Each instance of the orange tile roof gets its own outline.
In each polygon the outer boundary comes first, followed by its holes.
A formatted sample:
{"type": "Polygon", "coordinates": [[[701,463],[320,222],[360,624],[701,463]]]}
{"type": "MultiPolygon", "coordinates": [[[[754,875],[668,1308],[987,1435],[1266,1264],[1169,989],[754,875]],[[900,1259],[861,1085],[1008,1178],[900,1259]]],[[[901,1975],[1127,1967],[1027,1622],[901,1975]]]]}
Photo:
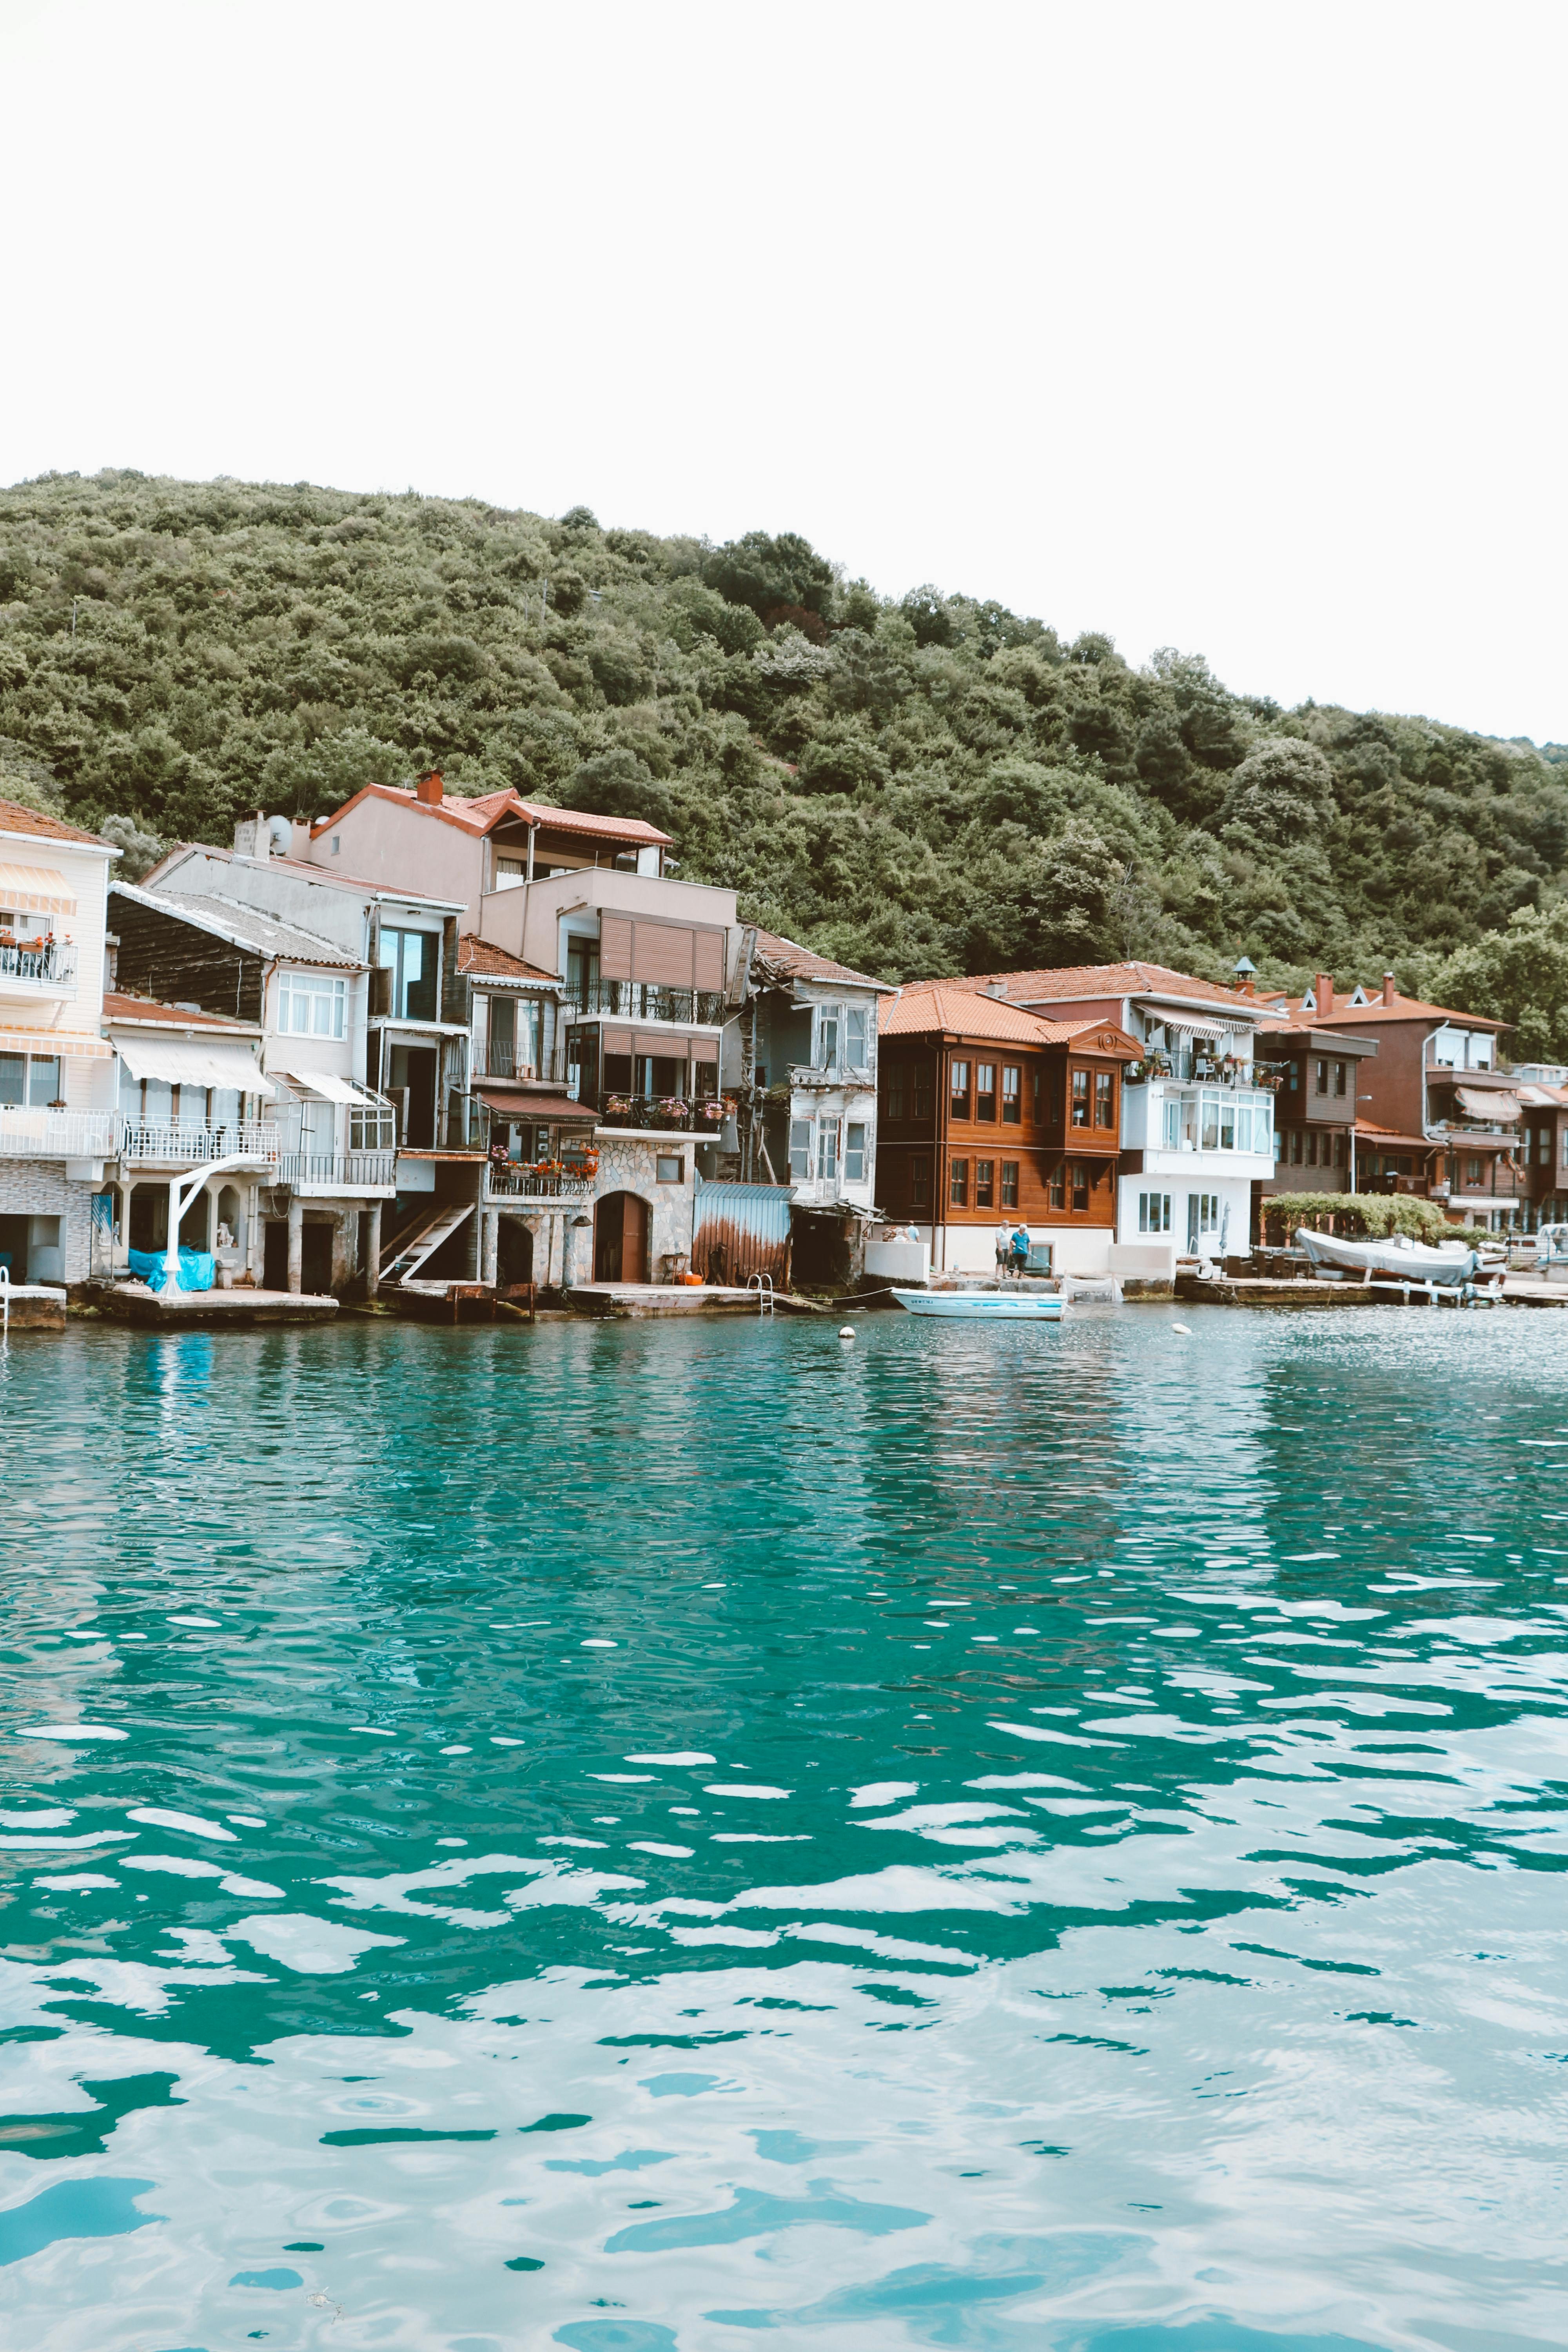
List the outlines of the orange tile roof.
{"type": "Polygon", "coordinates": [[[1392,1003],[1385,1003],[1380,994],[1355,1007],[1342,1002],[1336,991],[1333,1012],[1324,1013],[1309,1008],[1303,1010],[1301,998],[1262,997],[1258,1001],[1266,1012],[1274,1015],[1276,1024],[1322,1028],[1336,1025],[1363,1025],[1377,1021],[1434,1019],[1457,1022],[1466,1026],[1500,1032],[1512,1025],[1486,1016],[1430,1003],[1395,993],[1392,1003]]]}
{"type": "Polygon", "coordinates": [[[463,974],[496,977],[510,980],[543,982],[559,986],[559,976],[530,964],[501,948],[471,933],[462,933],[458,939],[458,971],[463,974]]]}
{"type": "Polygon", "coordinates": [[[970,976],[944,982],[943,985],[960,990],[983,991],[993,980],[1005,982],[1008,1000],[1017,1004],[1088,996],[1121,996],[1147,993],[1195,997],[1250,1011],[1256,1003],[1237,991],[1163,967],[1138,961],[1091,967],[1069,967],[970,976]]]}
{"type": "Polygon", "coordinates": [[[0,832],[79,843],[101,848],[110,847],[95,835],[66,822],[21,804],[0,799],[0,832]]]}
{"type": "Polygon", "coordinates": [[[1089,1033],[1116,1041],[1097,1048],[1129,1058],[1142,1055],[1142,1048],[1112,1024],[1093,1018],[1055,1023],[1001,999],[973,992],[944,982],[912,982],[893,997],[883,999],[879,1007],[879,1029],[881,1035],[950,1034],[963,1037],[1032,1045],[1059,1045],[1085,1038],[1089,1033]]]}

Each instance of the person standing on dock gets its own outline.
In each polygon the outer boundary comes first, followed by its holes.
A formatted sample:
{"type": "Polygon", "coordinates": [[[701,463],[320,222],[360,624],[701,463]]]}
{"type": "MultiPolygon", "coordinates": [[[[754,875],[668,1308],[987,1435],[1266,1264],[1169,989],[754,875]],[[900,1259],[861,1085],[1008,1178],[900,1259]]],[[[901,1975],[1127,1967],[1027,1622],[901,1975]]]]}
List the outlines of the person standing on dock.
{"type": "Polygon", "coordinates": [[[1005,1219],[999,1222],[994,1237],[994,1253],[996,1276],[999,1284],[1007,1272],[1012,1242],[1012,1230],[1005,1219]]]}

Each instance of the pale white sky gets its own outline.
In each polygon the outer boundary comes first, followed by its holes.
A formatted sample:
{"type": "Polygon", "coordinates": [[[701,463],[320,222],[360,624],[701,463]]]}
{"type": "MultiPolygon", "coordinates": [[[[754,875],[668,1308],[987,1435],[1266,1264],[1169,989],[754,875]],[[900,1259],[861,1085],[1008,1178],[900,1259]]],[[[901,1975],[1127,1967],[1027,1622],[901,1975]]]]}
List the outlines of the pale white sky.
{"type": "Polygon", "coordinates": [[[1421,712],[1498,733],[1568,740],[1563,643],[1563,184],[1560,129],[1568,10],[1527,0],[1491,8],[1437,0],[1204,0],[935,8],[926,0],[592,5],[339,0],[0,0],[6,200],[0,479],[102,466],[474,495],[552,514],[585,501],[603,521],[711,535],[792,528],[888,593],[923,581],[999,598],[1069,633],[1104,627],[1135,660],[1163,642],[1201,651],[1237,689],[1421,712]]]}

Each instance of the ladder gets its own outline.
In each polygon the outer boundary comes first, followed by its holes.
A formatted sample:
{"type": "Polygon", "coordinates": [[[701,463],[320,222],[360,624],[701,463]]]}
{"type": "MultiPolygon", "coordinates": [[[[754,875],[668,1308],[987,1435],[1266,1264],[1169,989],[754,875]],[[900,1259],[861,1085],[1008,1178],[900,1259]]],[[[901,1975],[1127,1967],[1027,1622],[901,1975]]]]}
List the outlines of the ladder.
{"type": "Polygon", "coordinates": [[[773,1319],[774,1308],[774,1293],[771,1274],[758,1273],[749,1277],[746,1286],[748,1294],[755,1287],[759,1301],[759,1319],[773,1319]]]}
{"type": "Polygon", "coordinates": [[[382,1280],[395,1283],[406,1283],[430,1257],[474,1213],[474,1202],[443,1206],[421,1227],[413,1238],[400,1244],[392,1259],[382,1267],[382,1280]]]}

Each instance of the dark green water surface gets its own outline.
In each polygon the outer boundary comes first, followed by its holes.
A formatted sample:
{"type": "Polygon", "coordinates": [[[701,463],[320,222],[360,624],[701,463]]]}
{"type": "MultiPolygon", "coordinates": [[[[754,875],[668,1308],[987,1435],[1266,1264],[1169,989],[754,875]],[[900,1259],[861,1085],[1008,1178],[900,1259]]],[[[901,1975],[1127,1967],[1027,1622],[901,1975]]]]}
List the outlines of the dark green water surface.
{"type": "Polygon", "coordinates": [[[1568,1316],[1385,1310],[1306,1317],[1088,1311],[1054,1331],[863,1318],[851,1348],[817,1322],[439,1332],[380,1323],[269,1335],[19,1337],[1,1361],[0,2337],[7,2352],[227,2352],[238,2347],[599,2352],[1342,2352],[1558,2347],[1566,2342],[1568,1316]]]}

